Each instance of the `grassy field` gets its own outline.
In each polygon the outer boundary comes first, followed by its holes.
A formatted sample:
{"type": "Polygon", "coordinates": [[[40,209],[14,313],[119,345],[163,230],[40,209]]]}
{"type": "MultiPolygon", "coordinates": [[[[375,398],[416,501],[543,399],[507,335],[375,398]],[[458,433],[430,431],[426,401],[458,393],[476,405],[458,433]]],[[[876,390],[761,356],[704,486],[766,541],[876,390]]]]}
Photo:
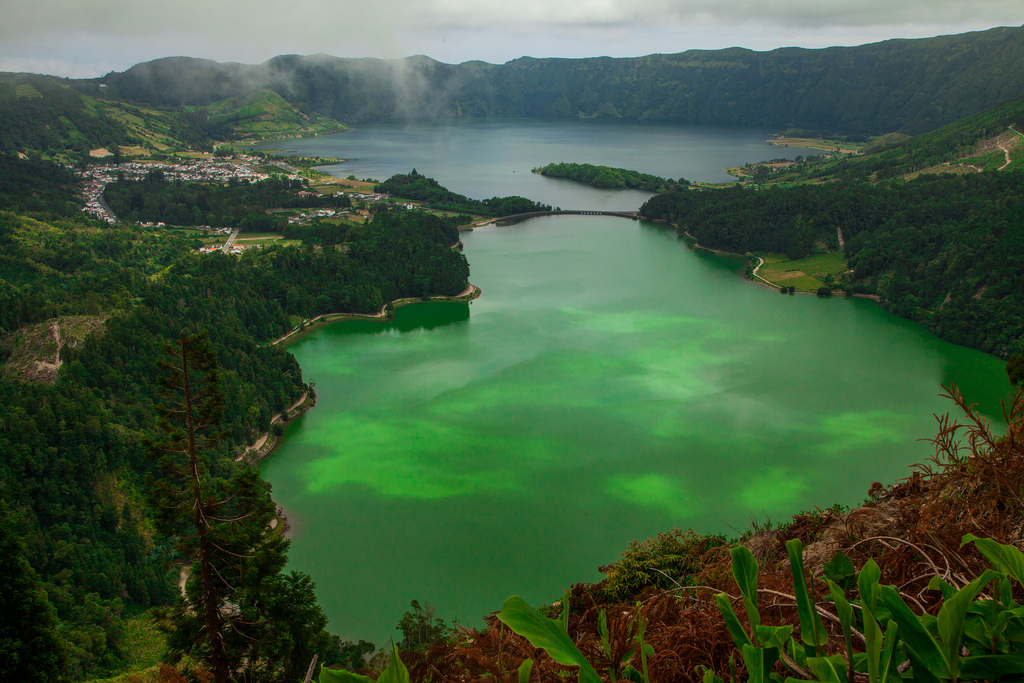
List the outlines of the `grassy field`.
{"type": "Polygon", "coordinates": [[[17,98],[35,99],[44,97],[36,88],[29,84],[16,85],[15,94],[17,98]]]}
{"type": "Polygon", "coordinates": [[[813,291],[825,285],[825,279],[831,274],[835,280],[849,269],[842,252],[813,255],[803,259],[791,260],[780,254],[758,254],[764,259],[764,263],[757,273],[766,280],[780,286],[791,286],[803,291],[813,291]]]}
{"type": "Polygon", "coordinates": [[[821,138],[799,137],[780,136],[767,140],[771,145],[785,147],[799,147],[827,151],[835,151],[843,153],[857,153],[864,145],[864,143],[853,143],[845,141],[832,140],[821,138]]]}
{"type": "Polygon", "coordinates": [[[258,234],[254,233],[250,235],[246,234],[244,237],[240,235],[236,240],[235,244],[241,246],[250,246],[257,245],[268,246],[273,244],[282,245],[300,244],[300,240],[286,240],[281,234],[258,234]]]}
{"type": "Polygon", "coordinates": [[[355,181],[343,178],[339,178],[328,175],[320,175],[312,179],[312,184],[315,189],[325,194],[332,194],[340,191],[352,193],[372,193],[376,183],[360,181],[355,181]]]}
{"type": "Polygon", "coordinates": [[[280,239],[283,237],[280,233],[272,232],[244,232],[239,234],[237,240],[239,241],[243,240],[266,239],[280,239]]]}

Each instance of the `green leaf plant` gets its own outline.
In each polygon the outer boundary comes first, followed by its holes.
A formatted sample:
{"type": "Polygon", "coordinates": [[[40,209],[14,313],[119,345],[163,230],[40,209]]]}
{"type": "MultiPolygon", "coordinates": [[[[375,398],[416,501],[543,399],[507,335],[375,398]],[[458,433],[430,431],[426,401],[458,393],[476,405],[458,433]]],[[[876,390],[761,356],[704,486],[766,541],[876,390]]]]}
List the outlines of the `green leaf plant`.
{"type": "MultiPolygon", "coordinates": [[[[820,606],[806,580],[802,542],[793,539],[786,544],[794,577],[792,601],[797,610],[797,624],[765,625],[758,607],[758,563],[750,551],[741,545],[731,550],[733,576],[739,588],[748,628],[733,609],[735,599],[722,592],[714,598],[744,665],[748,683],[790,683],[803,680],[821,683],[876,683],[990,681],[1024,681],[1024,607],[1012,597],[1024,588],[1024,553],[1013,546],[967,534],[962,545],[974,544],[992,566],[960,588],[937,576],[928,585],[943,596],[936,615],[914,613],[895,586],[880,584],[881,570],[872,559],[857,573],[845,555],[826,564],[827,601],[820,606]],[[838,625],[830,634],[821,616],[838,625]]],[[[516,595],[507,599],[497,619],[538,648],[544,649],[555,662],[578,669],[578,683],[603,683],[600,674],[568,635],[568,599],[564,599],[558,619],[548,618],[516,595]]],[[[654,651],[644,640],[646,621],[638,605],[623,634],[614,631],[605,612],[599,613],[599,633],[609,682],[652,683],[647,658],[654,651]],[[640,670],[629,664],[639,655],[640,670]]],[[[395,648],[391,661],[376,683],[409,683],[409,673],[395,648]]],[[[352,673],[321,668],[321,683],[373,683],[372,679],[352,673]]],[[[696,668],[704,683],[726,683],[713,670],[702,664],[696,668]]],[[[534,662],[527,658],[518,669],[518,683],[528,683],[534,662]]],[[[730,657],[729,683],[738,683],[737,671],[730,657]]]]}
{"type": "MultiPolygon", "coordinates": [[[[568,600],[563,600],[562,610],[559,619],[550,619],[528,604],[519,596],[511,596],[505,602],[503,608],[498,615],[498,619],[519,635],[523,636],[535,647],[544,649],[556,663],[579,668],[578,683],[601,683],[601,679],[594,668],[567,634],[568,612],[568,600]]],[[[520,669],[520,678],[522,683],[523,673],[520,669]]]]}
{"type": "MultiPolygon", "coordinates": [[[[392,656],[388,665],[380,675],[375,683],[410,683],[410,673],[402,661],[397,647],[393,646],[392,656]]],[[[321,666],[319,681],[323,683],[374,683],[373,679],[367,676],[350,672],[346,670],[339,670],[331,669],[321,666]]]]}
{"type": "MultiPolygon", "coordinates": [[[[822,683],[933,681],[1024,681],[1024,607],[1013,599],[1013,581],[1024,587],[1024,554],[1013,546],[967,534],[962,545],[973,543],[992,566],[959,589],[936,575],[928,587],[941,592],[943,599],[936,616],[914,613],[895,586],[880,585],[881,571],[872,559],[854,576],[849,560],[843,556],[826,565],[826,583],[833,612],[828,612],[829,620],[837,623],[843,642],[842,652],[825,654],[831,637],[821,618],[825,608],[818,606],[806,582],[800,540],[791,540],[786,544],[793,573],[793,600],[797,609],[799,635],[795,625],[764,626],[758,609],[757,560],[742,545],[731,550],[733,575],[739,588],[750,631],[745,630],[727,594],[716,595],[716,603],[747,670],[747,681],[753,683],[815,681],[822,683]],[[859,600],[847,597],[855,580],[859,600]]],[[[712,671],[705,666],[697,667],[704,683],[725,683],[712,671]]],[[[737,681],[734,670],[728,680],[737,681]]]]}

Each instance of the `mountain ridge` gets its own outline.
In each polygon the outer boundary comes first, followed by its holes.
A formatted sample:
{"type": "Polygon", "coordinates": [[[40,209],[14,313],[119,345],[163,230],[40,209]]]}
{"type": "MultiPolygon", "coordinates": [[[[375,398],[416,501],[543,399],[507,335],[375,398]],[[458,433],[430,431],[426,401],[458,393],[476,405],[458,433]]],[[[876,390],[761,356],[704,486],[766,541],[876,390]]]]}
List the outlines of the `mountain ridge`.
{"type": "Polygon", "coordinates": [[[699,123],[708,122],[878,134],[897,131],[913,134],[925,132],[1024,93],[1024,73],[1017,66],[1024,61],[1024,27],[997,27],[990,30],[920,39],[895,39],[853,47],[806,48],[788,47],[762,52],[737,47],[634,57],[547,58],[521,57],[499,65],[475,60],[449,65],[422,55],[395,60],[282,54],[256,66],[191,58],[171,57],[147,62],[97,78],[71,82],[76,90],[165,106],[202,105],[231,96],[243,96],[260,87],[269,88],[302,109],[346,123],[386,119],[474,117],[602,117],[699,123]]]}

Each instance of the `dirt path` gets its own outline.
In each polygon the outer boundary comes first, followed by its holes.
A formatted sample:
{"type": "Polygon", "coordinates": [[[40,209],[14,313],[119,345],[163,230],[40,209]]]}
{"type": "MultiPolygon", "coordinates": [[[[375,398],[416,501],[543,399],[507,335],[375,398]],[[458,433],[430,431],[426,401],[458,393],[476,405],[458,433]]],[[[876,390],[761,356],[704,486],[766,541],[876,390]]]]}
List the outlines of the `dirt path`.
{"type": "Polygon", "coordinates": [[[39,360],[35,361],[35,369],[52,384],[55,380],[62,365],[60,354],[62,340],[60,329],[60,318],[49,322],[49,330],[52,334],[55,346],[53,361],[49,362],[44,360],[39,360]]]}
{"type": "Polygon", "coordinates": [[[752,277],[764,284],[778,290],[781,286],[766,279],[759,275],[760,268],[765,264],[765,260],[761,257],[757,255],[758,263],[751,272],[752,277]]]}
{"type": "MultiPolygon", "coordinates": [[[[271,432],[269,431],[261,435],[260,438],[235,458],[235,462],[240,462],[251,453],[258,454],[270,438],[271,432]]],[[[270,422],[271,427],[275,424],[281,421],[282,415],[290,414],[306,402],[309,396],[308,390],[291,406],[284,411],[278,413],[273,416],[270,422]]]]}
{"type": "MultiPolygon", "coordinates": [[[[780,286],[766,279],[759,275],[759,270],[766,263],[762,257],[757,256],[758,262],[756,266],[752,269],[751,274],[753,279],[761,284],[766,285],[779,290],[780,286]]],[[[717,254],[732,256],[743,256],[743,254],[701,246],[694,236],[688,232],[683,231],[685,235],[693,241],[693,246],[701,250],[717,254]]]]}
{"type": "Polygon", "coordinates": [[[186,585],[191,573],[191,565],[183,565],[180,570],[178,583],[180,595],[184,598],[186,596],[186,585]]]}
{"type": "Polygon", "coordinates": [[[1012,161],[1009,149],[1001,144],[997,146],[1004,152],[1006,161],[1002,166],[996,170],[1001,171],[1012,163],[1012,161]]]}

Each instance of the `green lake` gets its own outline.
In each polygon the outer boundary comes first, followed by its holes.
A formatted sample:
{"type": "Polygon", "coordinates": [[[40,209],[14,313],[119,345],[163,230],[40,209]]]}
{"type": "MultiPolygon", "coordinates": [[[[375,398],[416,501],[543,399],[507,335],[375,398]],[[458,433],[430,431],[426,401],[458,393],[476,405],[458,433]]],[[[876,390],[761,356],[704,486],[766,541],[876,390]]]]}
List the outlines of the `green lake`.
{"type": "Polygon", "coordinates": [[[782,520],[799,510],[861,502],[873,480],[891,484],[929,456],[938,414],[953,407],[938,396],[941,384],[953,382],[991,415],[1010,389],[999,359],[940,341],[915,324],[894,317],[869,300],[785,295],[743,280],[741,260],[692,252],[664,227],[611,217],[557,216],[464,233],[465,252],[482,297],[471,303],[429,303],[399,308],[394,322],[342,322],[318,329],[290,347],[319,395],[318,407],[288,425],[285,440],[262,470],[292,524],[291,567],[311,573],[334,634],[384,644],[412,599],[430,603],[439,616],[473,626],[515,592],[534,604],[555,601],[572,582],[599,580],[598,567],[614,561],[630,542],[676,527],[738,535],[755,521],[782,520]]]}

